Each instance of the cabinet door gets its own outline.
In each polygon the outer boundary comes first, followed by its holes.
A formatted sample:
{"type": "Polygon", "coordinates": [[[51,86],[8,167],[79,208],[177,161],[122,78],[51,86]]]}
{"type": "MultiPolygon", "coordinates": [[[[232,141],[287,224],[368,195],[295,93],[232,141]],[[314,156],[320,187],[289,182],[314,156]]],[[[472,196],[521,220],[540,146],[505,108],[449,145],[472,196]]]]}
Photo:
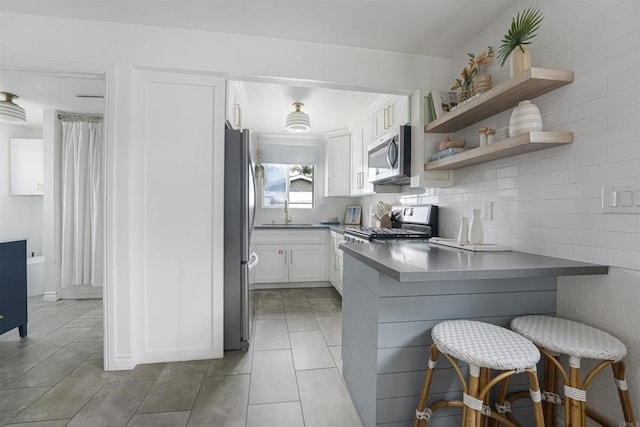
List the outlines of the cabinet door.
{"type": "Polygon", "coordinates": [[[389,120],[390,127],[395,127],[404,125],[410,123],[410,98],[405,96],[400,96],[393,98],[388,108],[389,111],[387,115],[389,120]]]}
{"type": "Polygon", "coordinates": [[[337,254],[336,261],[337,265],[336,266],[336,284],[334,285],[338,291],[342,296],[343,292],[343,251],[339,250],[337,254]]]}
{"type": "Polygon", "coordinates": [[[350,134],[338,136],[329,138],[327,142],[326,168],[325,191],[325,196],[349,196],[350,184],[350,134]]]}
{"type": "Polygon", "coordinates": [[[218,358],[223,357],[224,309],[223,242],[225,82],[222,78],[201,74],[142,69],[133,69],[132,74],[131,136],[129,149],[131,163],[140,166],[132,169],[129,177],[131,236],[131,276],[136,285],[132,290],[131,327],[133,332],[134,360],[139,363],[149,363],[218,358]]]}
{"type": "Polygon", "coordinates": [[[242,127],[242,112],[241,108],[242,100],[240,83],[235,81],[226,81],[226,119],[231,125],[233,129],[240,130],[242,127]]]}
{"type": "Polygon", "coordinates": [[[370,116],[363,122],[362,135],[363,142],[362,149],[362,156],[363,162],[362,166],[363,172],[362,178],[363,182],[363,187],[360,194],[373,194],[375,193],[373,184],[369,182],[368,171],[368,146],[373,142],[374,138],[374,116],[370,116]]]}
{"type": "Polygon", "coordinates": [[[327,254],[327,249],[325,244],[314,244],[312,245],[302,244],[289,245],[289,257],[288,261],[289,271],[289,282],[327,281],[327,264],[326,260],[327,254]]]}
{"type": "Polygon", "coordinates": [[[11,159],[10,163],[11,181],[11,195],[43,195],[43,139],[10,139],[10,149],[11,159]]]}
{"type": "Polygon", "coordinates": [[[278,245],[255,245],[254,250],[260,260],[258,264],[254,269],[253,283],[284,283],[288,282],[288,250],[286,246],[278,245]]]}
{"type": "Polygon", "coordinates": [[[363,159],[363,128],[357,128],[351,135],[351,173],[350,178],[351,182],[350,195],[361,195],[364,184],[363,159]]]}

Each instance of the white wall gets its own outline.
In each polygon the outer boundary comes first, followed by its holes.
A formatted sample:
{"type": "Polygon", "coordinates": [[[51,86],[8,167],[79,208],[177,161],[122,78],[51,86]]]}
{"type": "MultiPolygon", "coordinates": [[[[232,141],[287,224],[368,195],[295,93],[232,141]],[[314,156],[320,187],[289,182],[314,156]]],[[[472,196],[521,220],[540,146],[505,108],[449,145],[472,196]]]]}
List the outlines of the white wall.
{"type": "MultiPolygon", "coordinates": [[[[545,129],[574,131],[574,144],[500,160],[455,171],[455,186],[449,189],[428,189],[424,195],[403,198],[405,203],[435,203],[441,206],[441,236],[456,237],[461,216],[471,216],[471,209],[480,207],[482,201],[493,201],[495,220],[484,223],[486,241],[508,245],[521,251],[611,265],[609,276],[559,278],[558,315],[582,321],[612,332],[628,346],[627,371],[635,414],[640,415],[640,335],[634,325],[640,314],[640,215],[606,215],[601,212],[601,187],[606,184],[631,183],[640,184],[640,81],[636,77],[640,62],[640,1],[576,1],[520,1],[452,57],[452,81],[466,61],[466,52],[478,53],[491,45],[497,48],[513,16],[530,5],[540,7],[544,15],[543,27],[531,46],[534,66],[566,69],[575,71],[575,83],[533,100],[542,112],[545,129]]],[[[591,385],[588,404],[617,425],[622,418],[609,370],[604,370],[602,378],[591,385]]],[[[509,111],[482,122],[493,128],[508,126],[509,111]]],[[[508,78],[508,66],[504,71],[495,65],[490,70],[497,83],[508,78]]],[[[475,127],[460,133],[468,142],[478,141],[475,127]]]]}
{"type": "Polygon", "coordinates": [[[389,53],[380,51],[234,35],[42,17],[8,13],[0,14],[0,59],[3,67],[14,69],[49,68],[85,71],[107,69],[107,138],[109,163],[108,214],[108,256],[111,268],[107,273],[106,301],[113,303],[107,306],[107,332],[113,339],[107,343],[105,363],[108,369],[129,369],[135,362],[135,351],[132,342],[132,329],[141,319],[131,303],[131,291],[141,285],[136,279],[141,267],[131,262],[132,230],[138,214],[131,206],[130,174],[138,167],[131,161],[131,147],[136,146],[131,131],[131,84],[132,67],[153,68],[216,73],[236,79],[244,77],[258,76],[278,78],[293,78],[320,83],[327,82],[338,88],[353,89],[373,89],[377,92],[396,92],[430,87],[432,81],[441,81],[450,72],[448,59],[389,53]]]}
{"type": "Polygon", "coordinates": [[[27,254],[29,255],[33,252],[37,255],[43,255],[43,196],[18,196],[10,194],[10,146],[9,139],[14,138],[42,138],[42,130],[34,129],[19,125],[0,123],[0,237],[7,238],[27,238],[27,254]]]}

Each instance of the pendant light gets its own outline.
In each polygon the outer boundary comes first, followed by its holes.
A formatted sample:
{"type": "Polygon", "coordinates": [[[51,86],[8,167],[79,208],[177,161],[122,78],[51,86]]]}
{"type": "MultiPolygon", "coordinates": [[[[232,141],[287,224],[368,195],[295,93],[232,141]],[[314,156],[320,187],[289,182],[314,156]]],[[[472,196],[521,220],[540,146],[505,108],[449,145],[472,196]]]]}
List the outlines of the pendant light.
{"type": "Polygon", "coordinates": [[[295,111],[291,112],[287,117],[286,124],[286,128],[287,132],[294,133],[304,133],[310,131],[310,121],[309,116],[305,113],[300,110],[305,104],[298,102],[291,104],[295,107],[295,111]]]}
{"type": "Polygon", "coordinates": [[[21,107],[13,102],[13,100],[18,98],[18,96],[14,94],[6,92],[0,92],[0,96],[3,98],[0,102],[0,121],[8,123],[26,123],[26,116],[24,108],[21,107]]]}

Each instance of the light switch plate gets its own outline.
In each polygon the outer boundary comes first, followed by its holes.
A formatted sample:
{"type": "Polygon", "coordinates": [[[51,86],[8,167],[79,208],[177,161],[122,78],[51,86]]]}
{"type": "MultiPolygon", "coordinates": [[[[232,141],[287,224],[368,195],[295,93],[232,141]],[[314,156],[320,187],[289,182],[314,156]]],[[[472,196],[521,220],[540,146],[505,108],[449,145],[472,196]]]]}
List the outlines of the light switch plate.
{"type": "Polygon", "coordinates": [[[620,214],[640,214],[640,185],[628,185],[602,186],[602,211],[605,213],[620,214]]]}

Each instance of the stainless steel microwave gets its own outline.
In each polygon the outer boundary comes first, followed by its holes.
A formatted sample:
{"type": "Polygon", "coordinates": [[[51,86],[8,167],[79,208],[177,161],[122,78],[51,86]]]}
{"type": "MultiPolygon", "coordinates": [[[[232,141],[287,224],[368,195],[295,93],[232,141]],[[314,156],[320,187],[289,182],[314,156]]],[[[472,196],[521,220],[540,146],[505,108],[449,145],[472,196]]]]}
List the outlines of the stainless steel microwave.
{"type": "Polygon", "coordinates": [[[375,184],[387,184],[404,185],[410,183],[411,169],[411,161],[410,157],[411,151],[411,128],[408,124],[394,128],[393,131],[379,138],[373,143],[368,146],[368,181],[375,184]]]}

